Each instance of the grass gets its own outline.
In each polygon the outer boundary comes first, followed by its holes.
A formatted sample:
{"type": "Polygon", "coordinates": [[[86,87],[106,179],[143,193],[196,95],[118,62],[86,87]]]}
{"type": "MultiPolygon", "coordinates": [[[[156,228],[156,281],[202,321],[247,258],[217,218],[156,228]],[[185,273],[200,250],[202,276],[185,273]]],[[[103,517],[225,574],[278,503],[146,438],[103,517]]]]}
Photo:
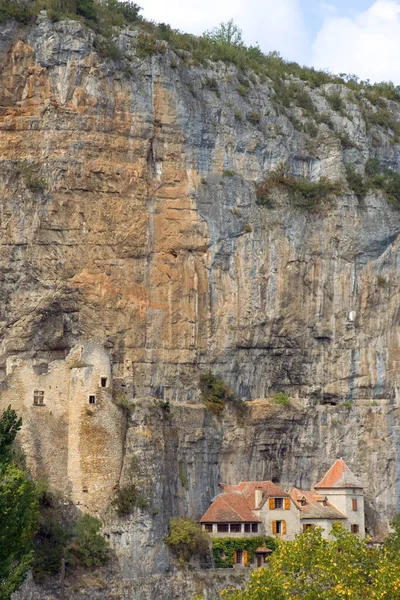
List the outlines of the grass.
{"type": "Polygon", "coordinates": [[[283,406],[290,406],[291,404],[290,398],[288,394],[283,392],[278,392],[271,397],[270,400],[272,404],[283,406]]]}

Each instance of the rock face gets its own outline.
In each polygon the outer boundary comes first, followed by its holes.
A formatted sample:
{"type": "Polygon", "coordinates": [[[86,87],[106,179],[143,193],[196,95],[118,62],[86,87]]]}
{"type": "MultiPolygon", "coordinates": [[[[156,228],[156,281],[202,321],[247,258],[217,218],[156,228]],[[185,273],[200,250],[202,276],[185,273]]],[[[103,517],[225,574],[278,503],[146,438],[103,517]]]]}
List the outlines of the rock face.
{"type": "MultiPolygon", "coordinates": [[[[277,164],[287,162],[295,175],[344,181],[346,163],[352,162],[362,171],[369,156],[393,170],[400,170],[399,145],[375,127],[368,130],[359,107],[342,86],[326,85],[309,92],[319,113],[331,112],[332,129],[320,122],[315,140],[301,130],[302,110],[291,108],[292,118],[277,109],[271,82],[253,82],[245,96],[239,95],[236,69],[220,64],[189,68],[172,52],[141,59],[135,52],[135,33],[123,32],[118,41],[131,62],[115,64],[98,57],[93,46],[93,35],[77,22],[52,23],[41,14],[35,26],[23,30],[11,23],[2,24],[0,37],[1,343],[2,407],[12,403],[24,417],[23,441],[31,467],[87,510],[106,516],[106,529],[119,557],[123,577],[127,580],[168,569],[171,562],[163,542],[171,515],[184,514],[198,519],[218,490],[218,483],[261,478],[301,487],[311,486],[340,455],[364,482],[367,495],[367,524],[371,532],[383,530],[399,505],[399,306],[398,279],[400,216],[377,191],[359,199],[345,186],[343,194],[314,212],[292,207],[284,191],[276,192],[272,209],[256,205],[256,186],[277,164]],[[230,409],[221,419],[208,414],[199,403],[198,376],[209,369],[221,376],[245,400],[262,399],[248,404],[244,417],[230,409]],[[107,509],[117,486],[132,481],[141,486],[149,507],[121,520],[107,509]],[[337,90],[346,102],[346,115],[333,114],[323,94],[337,90]],[[292,398],[292,407],[272,406],[263,399],[277,391],[286,391],[292,398]],[[33,406],[34,391],[44,391],[44,406],[33,406]],[[218,95],[208,86],[210,78],[218,78],[218,95]],[[346,133],[351,142],[344,147],[337,135],[346,133]]],[[[393,101],[389,109],[398,118],[400,109],[393,101]]]]}

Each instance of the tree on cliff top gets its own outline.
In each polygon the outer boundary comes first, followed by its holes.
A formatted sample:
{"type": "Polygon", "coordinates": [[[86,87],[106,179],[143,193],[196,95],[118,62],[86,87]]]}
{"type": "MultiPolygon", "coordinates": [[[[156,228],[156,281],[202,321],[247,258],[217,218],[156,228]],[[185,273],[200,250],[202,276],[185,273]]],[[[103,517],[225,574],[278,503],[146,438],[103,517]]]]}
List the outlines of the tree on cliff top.
{"type": "Polygon", "coordinates": [[[242,34],[242,30],[233,22],[233,18],[226,22],[221,22],[219,26],[205,32],[204,36],[214,43],[222,44],[226,44],[236,46],[243,46],[242,34]]]}
{"type": "Polygon", "coordinates": [[[33,557],[33,539],[38,527],[38,503],[35,485],[25,473],[13,463],[13,443],[22,423],[15,411],[9,407],[3,413],[0,419],[0,600],[9,600],[13,592],[18,589],[31,565],[33,557]]]}

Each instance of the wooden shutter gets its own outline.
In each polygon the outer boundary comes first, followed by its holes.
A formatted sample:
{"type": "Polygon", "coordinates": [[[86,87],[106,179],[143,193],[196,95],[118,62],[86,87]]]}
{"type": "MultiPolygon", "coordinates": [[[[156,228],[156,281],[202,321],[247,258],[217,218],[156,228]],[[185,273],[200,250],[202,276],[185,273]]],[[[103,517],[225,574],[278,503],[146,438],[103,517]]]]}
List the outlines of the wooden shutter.
{"type": "Polygon", "coordinates": [[[275,535],[277,531],[276,521],[272,521],[272,534],[275,535]]]}
{"type": "Polygon", "coordinates": [[[352,509],[353,511],[357,511],[357,499],[353,498],[352,501],[352,509]]]}
{"type": "Polygon", "coordinates": [[[287,532],[286,521],[282,521],[282,534],[286,534],[287,532]]]}
{"type": "Polygon", "coordinates": [[[236,563],[237,557],[236,551],[234,551],[233,554],[233,565],[237,564],[236,563]]]}
{"type": "Polygon", "coordinates": [[[274,510],[275,508],[275,498],[271,497],[269,499],[269,508],[270,510],[274,510]]]}
{"type": "Polygon", "coordinates": [[[245,550],[243,552],[243,561],[244,565],[247,565],[248,563],[248,552],[249,551],[245,550]]]}
{"type": "Polygon", "coordinates": [[[290,498],[286,497],[284,500],[284,506],[285,510],[290,510],[290,498]]]}

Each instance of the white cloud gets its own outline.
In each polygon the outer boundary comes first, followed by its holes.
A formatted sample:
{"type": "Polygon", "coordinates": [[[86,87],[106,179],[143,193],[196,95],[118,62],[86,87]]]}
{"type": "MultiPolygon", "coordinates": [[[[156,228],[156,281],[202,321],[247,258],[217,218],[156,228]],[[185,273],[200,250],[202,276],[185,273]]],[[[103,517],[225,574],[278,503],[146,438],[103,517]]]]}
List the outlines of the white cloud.
{"type": "Polygon", "coordinates": [[[312,64],[317,68],[327,68],[336,73],[342,72],[356,74],[363,79],[369,79],[373,81],[392,80],[395,84],[400,84],[400,2],[393,0],[378,0],[367,10],[357,14],[351,18],[331,16],[326,19],[314,42],[312,64]]]}
{"type": "Polygon", "coordinates": [[[264,52],[277,50],[285,57],[302,62],[308,52],[308,44],[300,6],[300,0],[185,0],[147,0],[137,1],[144,9],[142,14],[147,18],[160,22],[169,23],[172,27],[196,34],[200,34],[224,21],[233,18],[234,22],[243,30],[243,34],[246,44],[254,44],[258,42],[264,52]]]}

